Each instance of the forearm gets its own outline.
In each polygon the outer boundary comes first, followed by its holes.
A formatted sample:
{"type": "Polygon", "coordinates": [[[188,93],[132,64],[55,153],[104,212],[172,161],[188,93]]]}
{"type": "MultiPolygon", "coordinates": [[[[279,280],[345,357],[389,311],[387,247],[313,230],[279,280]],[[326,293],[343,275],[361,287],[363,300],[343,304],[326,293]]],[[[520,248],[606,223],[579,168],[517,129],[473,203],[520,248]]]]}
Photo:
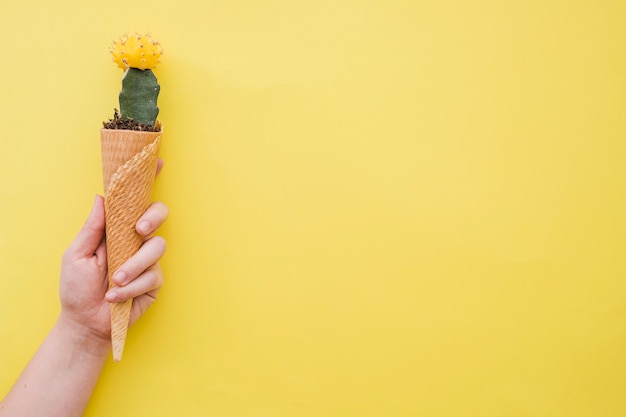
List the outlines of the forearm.
{"type": "Polygon", "coordinates": [[[73,417],[82,415],[105,363],[109,350],[109,343],[80,329],[61,317],[54,326],[9,393],[0,405],[0,417],[44,417],[73,417]]]}

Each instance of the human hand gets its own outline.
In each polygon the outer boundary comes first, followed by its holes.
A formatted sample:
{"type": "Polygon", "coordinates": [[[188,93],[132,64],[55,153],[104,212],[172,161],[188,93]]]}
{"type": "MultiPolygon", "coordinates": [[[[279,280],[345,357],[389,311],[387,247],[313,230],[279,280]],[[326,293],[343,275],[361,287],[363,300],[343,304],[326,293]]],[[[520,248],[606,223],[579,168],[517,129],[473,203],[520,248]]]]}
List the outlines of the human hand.
{"type": "Polygon", "coordinates": [[[90,215],[75,239],[63,255],[61,272],[60,295],[62,309],[60,320],[75,329],[97,337],[99,341],[109,342],[111,329],[109,302],[120,302],[134,298],[130,319],[132,325],[156,299],[159,290],[163,283],[163,274],[158,262],[165,253],[165,239],[152,235],[167,218],[168,210],[164,204],[159,202],[152,204],[136,224],[136,231],[146,239],[138,252],[134,255],[116,271],[113,276],[116,287],[108,289],[105,232],[104,199],[97,195],[90,215]]]}

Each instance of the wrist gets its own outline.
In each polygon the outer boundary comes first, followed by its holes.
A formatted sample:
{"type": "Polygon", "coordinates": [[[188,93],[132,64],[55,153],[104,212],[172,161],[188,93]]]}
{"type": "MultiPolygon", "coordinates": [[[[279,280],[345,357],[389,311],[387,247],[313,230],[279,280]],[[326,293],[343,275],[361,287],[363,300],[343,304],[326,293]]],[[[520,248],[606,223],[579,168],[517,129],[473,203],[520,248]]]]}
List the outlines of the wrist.
{"type": "Polygon", "coordinates": [[[62,313],[54,326],[56,330],[67,344],[71,346],[73,351],[78,352],[92,356],[106,358],[111,348],[111,344],[110,339],[105,338],[98,334],[88,327],[74,321],[67,317],[62,313]]]}

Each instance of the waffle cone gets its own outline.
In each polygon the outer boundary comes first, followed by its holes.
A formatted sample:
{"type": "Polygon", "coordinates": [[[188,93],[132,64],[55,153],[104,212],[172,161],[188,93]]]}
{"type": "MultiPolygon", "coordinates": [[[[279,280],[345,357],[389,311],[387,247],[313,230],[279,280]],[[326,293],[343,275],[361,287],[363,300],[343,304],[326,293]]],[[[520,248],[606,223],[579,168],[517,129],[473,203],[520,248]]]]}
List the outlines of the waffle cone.
{"type": "MultiPolygon", "coordinates": [[[[153,186],[156,174],[160,142],[163,128],[160,132],[151,132],[124,130],[101,129],[102,164],[104,185],[107,255],[109,288],[113,287],[112,275],[125,262],[138,251],[143,242],[143,237],[136,232],[135,227],[137,221],[150,205],[153,186]]],[[[111,303],[111,332],[113,357],[116,362],[121,360],[129,322],[132,304],[132,299],[121,303],[111,303]]]]}

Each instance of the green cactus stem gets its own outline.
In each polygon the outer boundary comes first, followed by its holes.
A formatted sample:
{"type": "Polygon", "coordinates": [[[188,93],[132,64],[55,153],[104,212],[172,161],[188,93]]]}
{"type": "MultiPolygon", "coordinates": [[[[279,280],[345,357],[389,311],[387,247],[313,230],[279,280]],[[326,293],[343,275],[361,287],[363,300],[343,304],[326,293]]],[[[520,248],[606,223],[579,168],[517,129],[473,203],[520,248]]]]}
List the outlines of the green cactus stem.
{"type": "Polygon", "coordinates": [[[160,87],[154,74],[150,69],[143,70],[131,67],[126,71],[122,81],[122,89],[119,96],[120,109],[121,117],[131,119],[135,121],[149,125],[154,126],[158,115],[159,109],[157,106],[158,95],[160,91],[160,87]]]}

